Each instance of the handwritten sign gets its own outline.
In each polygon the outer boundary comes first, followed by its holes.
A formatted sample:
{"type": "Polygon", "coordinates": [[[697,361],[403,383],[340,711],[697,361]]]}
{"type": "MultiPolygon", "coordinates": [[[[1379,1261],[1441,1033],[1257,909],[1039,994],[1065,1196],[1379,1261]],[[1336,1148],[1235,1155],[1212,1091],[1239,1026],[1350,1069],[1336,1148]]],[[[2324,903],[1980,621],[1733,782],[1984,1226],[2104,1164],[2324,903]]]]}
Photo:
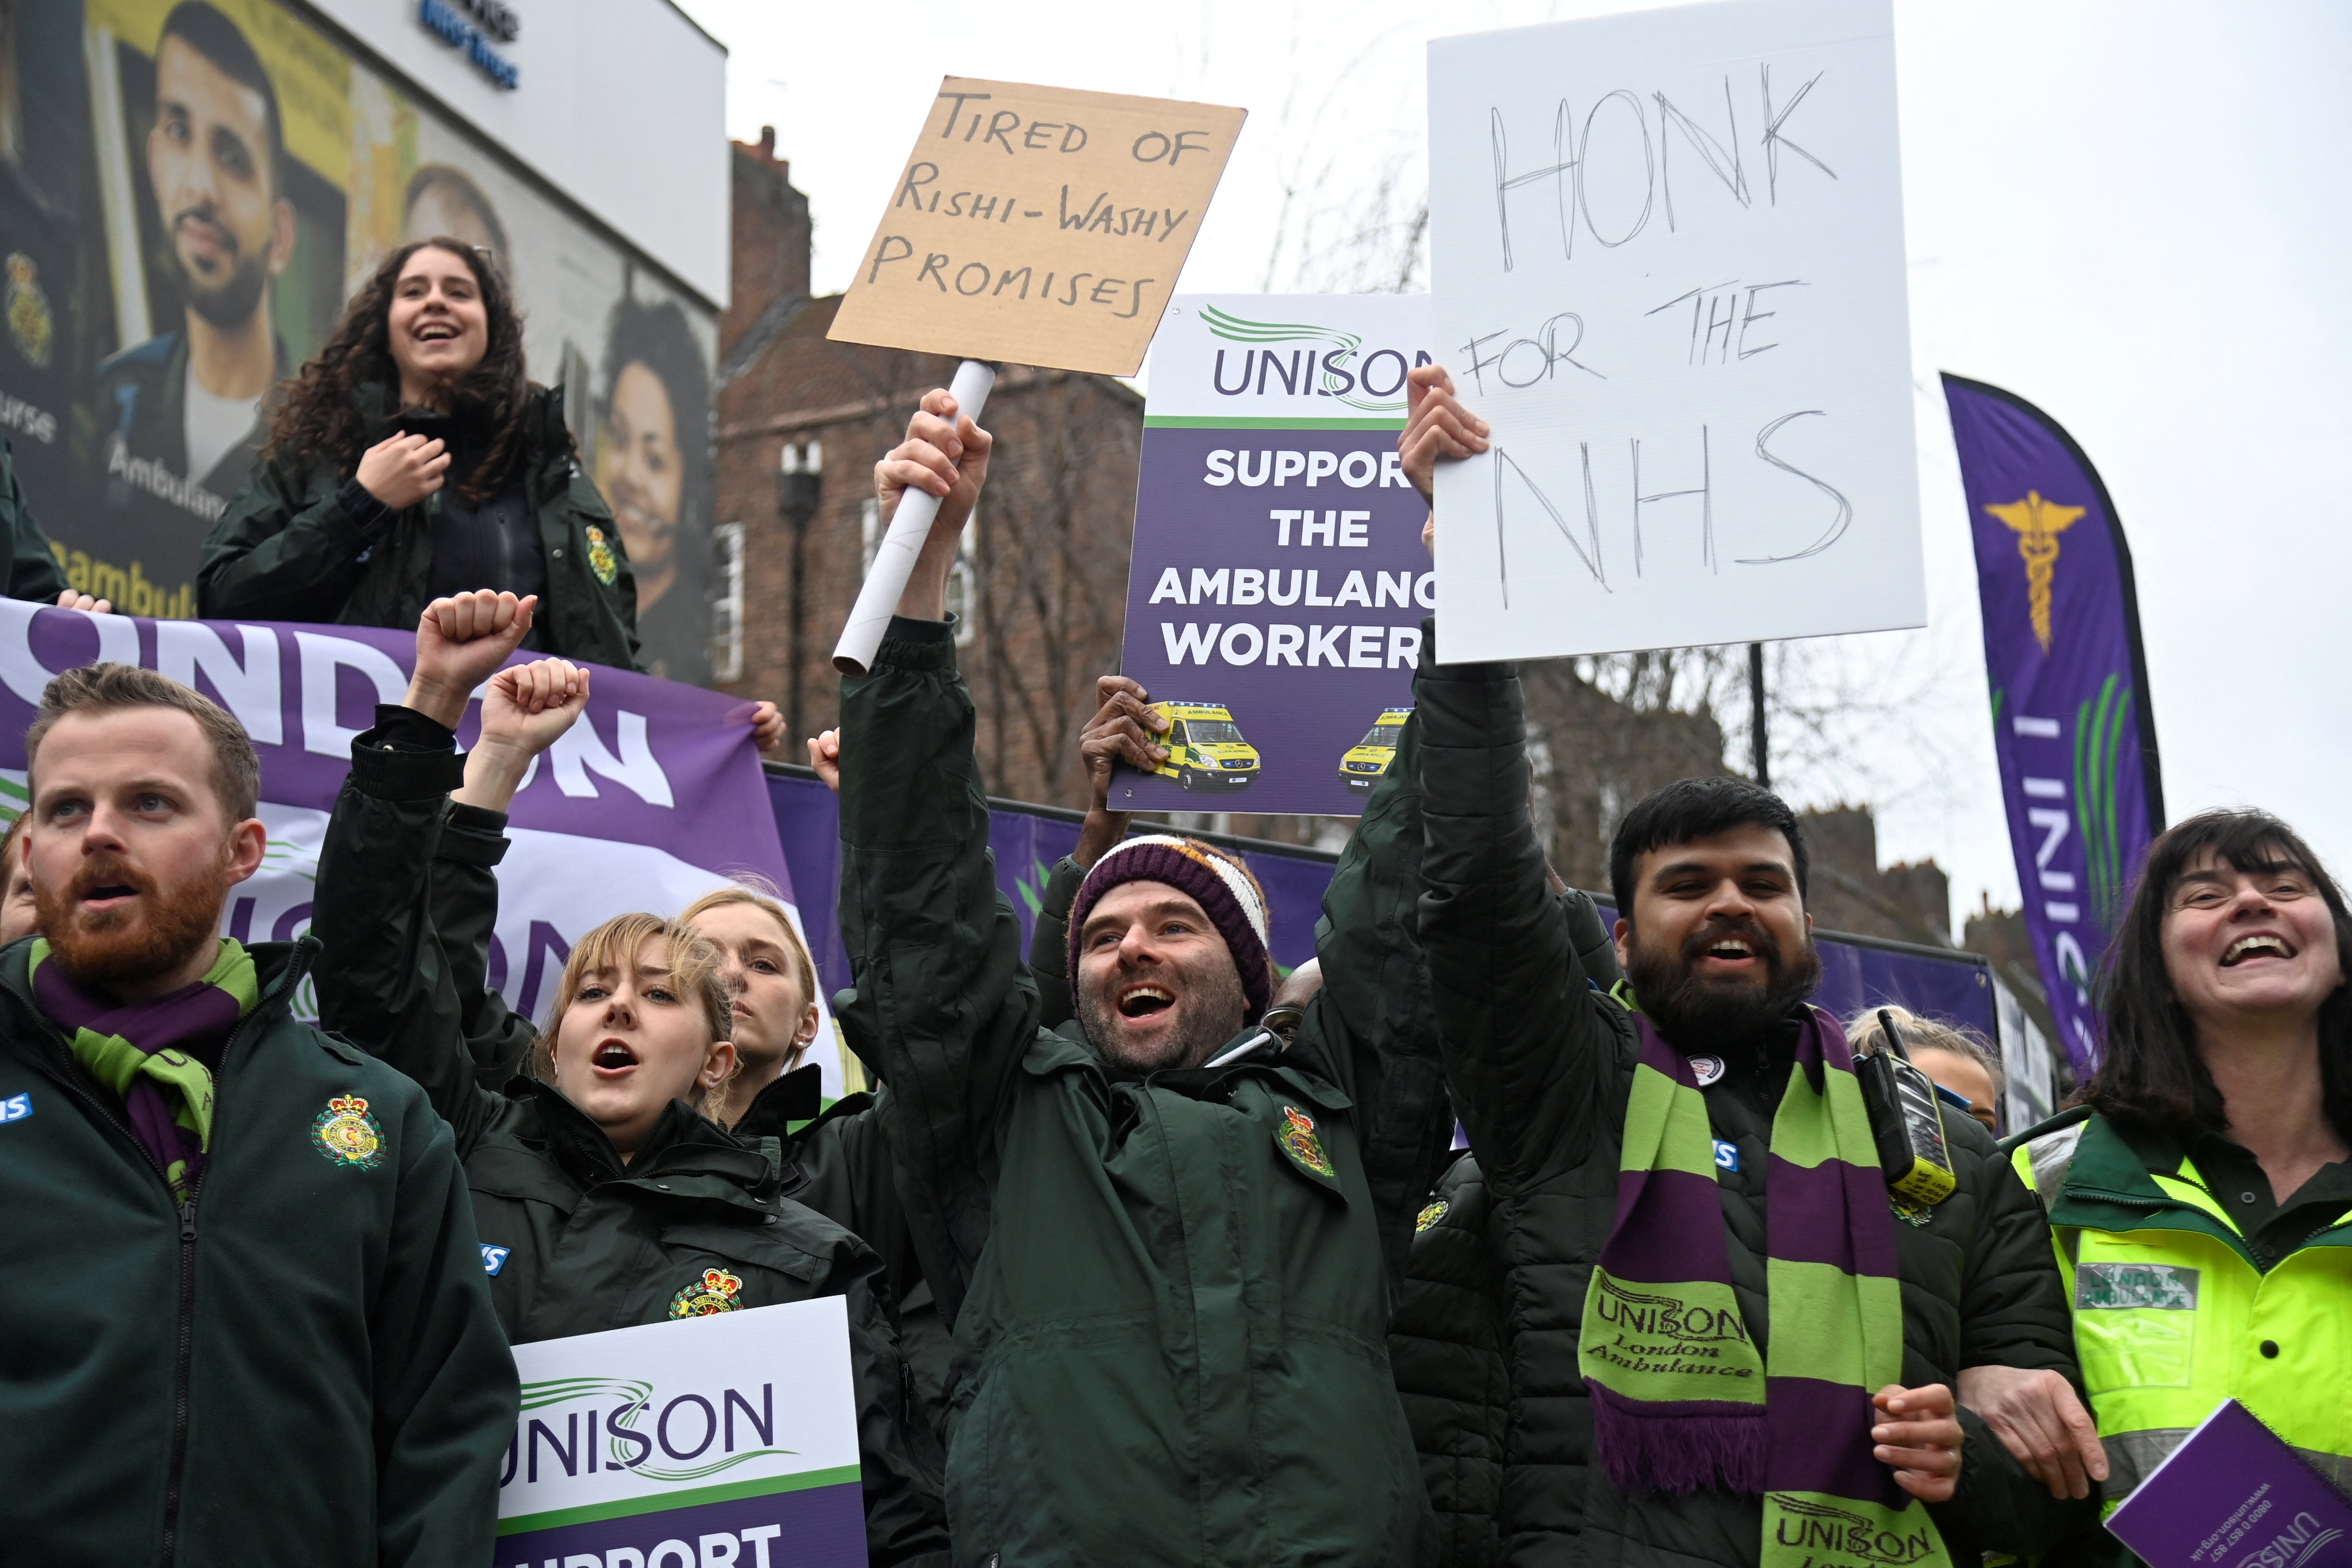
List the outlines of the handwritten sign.
{"type": "Polygon", "coordinates": [[[957,78],[946,78],[829,334],[834,339],[1103,374],[1133,374],[1139,367],[1245,118],[1243,109],[957,78]]]}
{"type": "Polygon", "coordinates": [[[1494,428],[1489,453],[1439,468],[1437,554],[1440,657],[1451,662],[1778,638],[1918,626],[1926,616],[1919,542],[1890,0],[1739,0],[1439,40],[1430,53],[1433,349],[1462,395],[1494,428]]]}
{"type": "Polygon", "coordinates": [[[1420,537],[1427,510],[1403,474],[1397,449],[1410,368],[1427,362],[1427,298],[1420,296],[1179,296],[1153,343],[1121,668],[1167,707],[1171,756],[1159,775],[1120,771],[1111,798],[1118,810],[1238,810],[1259,814],[1358,815],[1391,761],[1436,584],[1420,537]]]}

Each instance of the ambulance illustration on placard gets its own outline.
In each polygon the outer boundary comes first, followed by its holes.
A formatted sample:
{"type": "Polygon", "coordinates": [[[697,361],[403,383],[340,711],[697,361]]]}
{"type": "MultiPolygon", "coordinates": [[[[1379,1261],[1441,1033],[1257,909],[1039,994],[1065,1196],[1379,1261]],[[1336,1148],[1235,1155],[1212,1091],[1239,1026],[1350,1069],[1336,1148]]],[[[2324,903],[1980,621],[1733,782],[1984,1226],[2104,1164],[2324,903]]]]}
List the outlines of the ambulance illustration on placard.
{"type": "Polygon", "coordinates": [[[1349,789],[1370,794],[1393,761],[1403,726],[1412,713],[1411,707],[1384,709],[1361,742],[1343,754],[1339,774],[1349,789]]]}
{"type": "Polygon", "coordinates": [[[1177,781],[1187,792],[1221,792],[1244,787],[1258,776],[1262,763],[1258,752],[1243,737],[1228,708],[1223,705],[1164,701],[1152,704],[1151,710],[1169,721],[1169,728],[1159,739],[1169,753],[1155,771],[1177,781]]]}

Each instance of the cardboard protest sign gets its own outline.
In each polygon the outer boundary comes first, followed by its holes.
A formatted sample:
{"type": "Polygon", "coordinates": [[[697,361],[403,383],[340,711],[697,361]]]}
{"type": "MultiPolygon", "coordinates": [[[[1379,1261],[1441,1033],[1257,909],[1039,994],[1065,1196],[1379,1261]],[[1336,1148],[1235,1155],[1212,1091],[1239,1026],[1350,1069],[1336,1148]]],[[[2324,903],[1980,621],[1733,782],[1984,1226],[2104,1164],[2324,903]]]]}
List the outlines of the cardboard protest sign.
{"type": "MultiPolygon", "coordinates": [[[[863,1568],[866,1559],[856,1415],[844,1298],[833,1296],[791,1304],[740,1310],[514,1346],[522,1405],[501,1477],[497,1565],[575,1561],[742,1564],[791,1563],[814,1568],[863,1568]]],[[[724,1298],[732,1276],[715,1268],[712,1291],[724,1298]]]]}
{"type": "MultiPolygon", "coordinates": [[[[537,1018],[551,997],[572,943],[605,919],[639,909],[670,915],[745,869],[768,879],[796,921],[793,889],[750,732],[751,702],[626,671],[594,667],[588,710],[530,771],[513,801],[487,979],[519,1014],[537,1018]]],[[[401,701],[414,658],[415,634],[350,626],[254,625],[103,616],[0,599],[0,821],[26,808],[24,737],[51,675],[100,659],[153,668],[219,703],[247,730],[261,763],[259,815],[269,841],[261,869],[230,891],[222,933],[245,942],[289,941],[310,926],[318,857],[356,736],[373,725],[375,704],[401,701]]],[[[834,1030],[821,1027],[814,1051],[829,1096],[844,1092],[834,1030]]],[[[479,706],[470,703],[457,737],[464,747],[478,734],[479,706]]]]}
{"type": "Polygon", "coordinates": [[[1160,776],[1120,771],[1111,791],[1117,810],[1239,810],[1263,814],[1358,815],[1391,757],[1436,581],[1420,536],[1428,510],[1404,478],[1397,450],[1409,368],[1430,361],[1423,296],[1181,296],[1177,298],[1156,338],[1146,414],[1121,668],[1168,708],[1171,755],[1160,776]]]}
{"type": "Polygon", "coordinates": [[[1246,114],[1238,108],[947,77],[828,335],[835,339],[1102,374],[1132,374],[1139,368],[1246,114]]]}
{"type": "Polygon", "coordinates": [[[1924,620],[1889,0],[1738,0],[1439,40],[1429,53],[1433,345],[1464,401],[1493,426],[1490,452],[1439,468],[1437,553],[1444,659],[1475,660],[1776,638],[1916,626],[1924,620]]]}

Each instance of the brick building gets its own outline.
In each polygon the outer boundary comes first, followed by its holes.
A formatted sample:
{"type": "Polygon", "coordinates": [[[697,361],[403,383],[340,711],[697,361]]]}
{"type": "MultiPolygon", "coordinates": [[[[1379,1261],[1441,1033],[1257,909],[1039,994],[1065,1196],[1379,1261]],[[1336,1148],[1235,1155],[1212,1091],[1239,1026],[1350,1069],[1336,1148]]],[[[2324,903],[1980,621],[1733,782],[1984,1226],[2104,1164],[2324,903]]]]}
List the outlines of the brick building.
{"type": "MultiPolygon", "coordinates": [[[[829,657],[883,524],[873,497],[872,466],[896,444],[920,394],[951,379],[952,358],[827,341],[839,297],[809,298],[809,209],[766,130],[759,144],[733,144],[732,304],[721,319],[716,399],[719,590],[714,623],[717,680],[727,691],[778,701],[801,736],[835,723],[840,685],[829,657]]],[[[1094,678],[1118,668],[1142,424],[1142,398],[1113,378],[1006,365],[982,417],[999,443],[990,479],[950,585],[950,604],[963,618],[961,663],[979,710],[978,751],[992,794],[1069,806],[1086,804],[1076,737],[1093,710],[1094,678]]]]}

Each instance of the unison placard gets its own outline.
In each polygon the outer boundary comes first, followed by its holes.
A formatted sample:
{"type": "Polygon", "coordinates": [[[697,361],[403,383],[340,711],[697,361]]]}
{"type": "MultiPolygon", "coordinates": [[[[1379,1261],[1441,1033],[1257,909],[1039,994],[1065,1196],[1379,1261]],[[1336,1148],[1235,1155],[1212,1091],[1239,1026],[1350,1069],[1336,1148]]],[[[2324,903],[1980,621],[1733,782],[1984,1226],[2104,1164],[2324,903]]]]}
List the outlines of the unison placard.
{"type": "Polygon", "coordinates": [[[1261,814],[1359,814],[1391,760],[1436,579],[1421,535],[1428,510],[1404,477],[1397,448],[1411,368],[1429,362],[1425,296],[1200,296],[1177,298],[1153,343],[1121,668],[1167,708],[1171,756],[1160,776],[1122,771],[1113,784],[1113,805],[1123,810],[1237,810],[1261,814]]]}

